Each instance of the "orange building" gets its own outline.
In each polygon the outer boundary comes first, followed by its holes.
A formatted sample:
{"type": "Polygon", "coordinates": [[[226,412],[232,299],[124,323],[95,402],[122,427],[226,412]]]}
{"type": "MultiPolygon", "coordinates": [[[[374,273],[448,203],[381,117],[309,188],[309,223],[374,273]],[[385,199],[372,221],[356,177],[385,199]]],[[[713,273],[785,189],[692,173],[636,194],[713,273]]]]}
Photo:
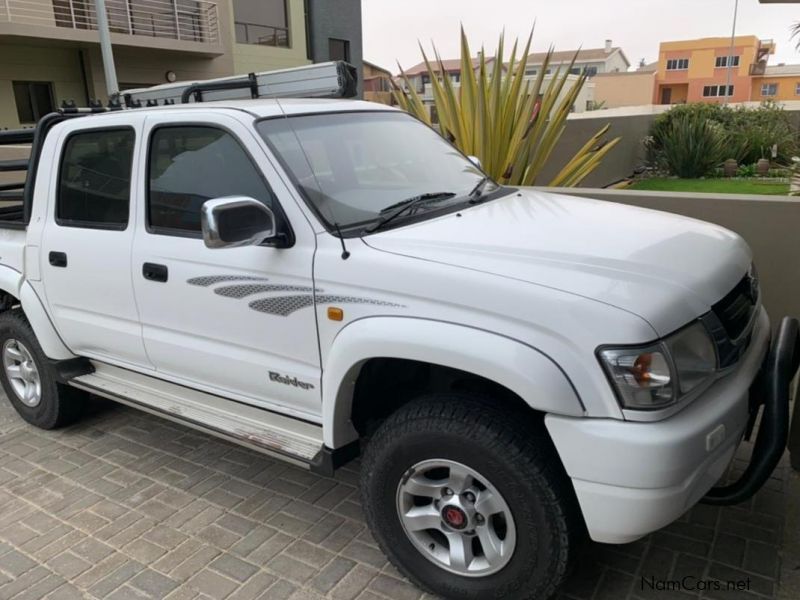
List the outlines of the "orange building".
{"type": "Polygon", "coordinates": [[[661,43],[653,99],[654,104],[673,104],[689,102],[722,102],[727,96],[728,102],[741,102],[750,101],[758,73],[766,68],[767,58],[776,51],[772,40],[760,40],[755,36],[735,37],[732,52],[730,38],[709,38],[661,43]],[[729,61],[733,64],[729,72],[729,61]]]}
{"type": "Polygon", "coordinates": [[[710,38],[661,43],[653,93],[653,104],[673,104],[689,102],[723,102],[727,98],[729,102],[800,100],[800,65],[767,65],[769,56],[775,53],[775,43],[771,40],[761,40],[754,36],[742,36],[734,38],[734,49],[731,53],[731,38],[710,38]],[[732,62],[729,85],[728,60],[732,62]]]}

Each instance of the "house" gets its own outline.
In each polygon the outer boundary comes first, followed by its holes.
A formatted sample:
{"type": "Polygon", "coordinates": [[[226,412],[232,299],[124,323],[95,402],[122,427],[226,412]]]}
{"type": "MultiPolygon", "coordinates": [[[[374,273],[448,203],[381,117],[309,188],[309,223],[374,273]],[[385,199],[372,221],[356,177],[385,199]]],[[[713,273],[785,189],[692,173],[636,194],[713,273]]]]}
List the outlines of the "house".
{"type": "Polygon", "coordinates": [[[758,75],[754,76],[751,85],[751,100],[770,100],[779,101],[800,100],[800,64],[790,65],[780,64],[775,66],[765,66],[758,75]]]}
{"type": "MultiPolygon", "coordinates": [[[[418,93],[425,93],[426,88],[431,82],[429,71],[424,61],[415,65],[409,69],[404,69],[403,72],[408,79],[410,83],[418,93]]],[[[445,59],[441,61],[441,67],[448,78],[455,84],[459,84],[461,80],[462,68],[462,63],[461,59],[445,59]]],[[[430,59],[431,66],[441,81],[442,79],[439,62],[434,59],[430,59]]],[[[471,59],[472,69],[477,73],[480,67],[481,58],[480,55],[471,59]]],[[[494,68],[495,57],[487,57],[485,61],[486,68],[494,68]]]]}
{"type": "MultiPolygon", "coordinates": [[[[590,78],[598,74],[607,73],[624,72],[629,69],[630,63],[621,48],[613,46],[613,40],[607,39],[603,48],[584,49],[553,52],[548,68],[548,73],[554,73],[560,68],[569,68],[574,57],[575,63],[571,68],[571,74],[577,75],[586,72],[590,78]]],[[[527,76],[536,76],[544,64],[547,54],[546,52],[538,52],[528,56],[526,72],[527,76]]]]}
{"type": "Polygon", "coordinates": [[[392,84],[393,76],[390,71],[365,60],[363,63],[363,78],[364,100],[386,104],[390,106],[394,104],[392,94],[392,84]]]}
{"type": "MultiPolygon", "coordinates": [[[[122,2],[106,2],[118,80],[121,89],[149,86],[169,81],[194,80],[291,67],[334,59],[344,59],[361,68],[361,0],[338,0],[335,4],[320,0],[126,0],[122,2]]],[[[0,2],[0,129],[32,124],[67,99],[86,106],[91,98],[107,99],[107,95],[93,0],[19,0],[0,2]]]]}
{"type": "MultiPolygon", "coordinates": [[[[653,104],[674,104],[688,102],[744,102],[770,97],[752,93],[760,88],[756,82],[761,80],[766,71],[768,58],[776,51],[773,40],[760,40],[757,36],[737,36],[733,41],[729,38],[706,38],[691,40],[663,42],[660,46],[658,65],[652,99],[653,104]]],[[[765,90],[769,92],[774,88],[769,88],[765,90]]]]}
{"type": "MultiPolygon", "coordinates": [[[[431,77],[425,61],[403,71],[408,80],[410,85],[420,96],[423,102],[429,106],[433,106],[433,89],[431,85],[431,77]]],[[[444,81],[440,71],[444,72],[455,88],[460,86],[462,78],[462,63],[460,59],[443,59],[440,66],[439,61],[431,61],[431,65],[439,81],[444,81]]],[[[594,84],[590,81],[586,81],[571,109],[575,112],[582,112],[593,109],[594,103],[594,84]]],[[[544,87],[563,70],[567,68],[575,51],[563,53],[557,52],[553,54],[553,66],[545,75],[543,82],[544,87]],[[570,54],[570,59],[565,61],[566,54],[570,54]]],[[[609,64],[617,64],[620,54],[626,65],[627,60],[619,49],[613,49],[609,54],[614,54],[617,58],[612,58],[609,63],[601,66],[591,62],[594,54],[583,55],[589,62],[582,63],[591,67],[607,68],[609,64]]],[[[578,79],[580,71],[568,74],[567,84],[560,94],[560,98],[566,95],[571,84],[578,79]]],[[[538,69],[527,64],[526,80],[533,80],[537,77],[538,69]]],[[[486,69],[490,71],[495,68],[495,57],[487,57],[485,61],[486,69]]],[[[477,75],[480,67],[480,56],[471,59],[472,68],[477,75]]],[[[531,54],[529,59],[538,60],[538,54],[531,54]]],[[[431,114],[434,123],[438,118],[433,110],[431,114]]],[[[504,73],[508,73],[508,65],[504,64],[502,68],[504,73]]],[[[399,83],[407,88],[402,78],[399,83]]]]}

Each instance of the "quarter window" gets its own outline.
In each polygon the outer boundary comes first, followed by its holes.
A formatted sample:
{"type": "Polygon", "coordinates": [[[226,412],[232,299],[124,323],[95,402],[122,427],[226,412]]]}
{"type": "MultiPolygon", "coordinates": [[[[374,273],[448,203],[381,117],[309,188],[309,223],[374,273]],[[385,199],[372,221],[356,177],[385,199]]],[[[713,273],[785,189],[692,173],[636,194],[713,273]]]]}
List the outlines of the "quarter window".
{"type": "Polygon", "coordinates": [[[210,199],[228,196],[247,196],[261,201],[273,208],[274,196],[249,156],[235,138],[224,130],[205,126],[170,126],[156,129],[151,138],[148,168],[147,222],[153,232],[167,234],[199,236],[201,231],[200,210],[204,202],[210,199]]]}
{"type": "Polygon", "coordinates": [[[71,135],[65,145],[60,167],[58,193],[56,209],[56,220],[59,225],[66,226],[124,230],[129,220],[130,185],[135,133],[129,129],[90,131],[71,135]]]}

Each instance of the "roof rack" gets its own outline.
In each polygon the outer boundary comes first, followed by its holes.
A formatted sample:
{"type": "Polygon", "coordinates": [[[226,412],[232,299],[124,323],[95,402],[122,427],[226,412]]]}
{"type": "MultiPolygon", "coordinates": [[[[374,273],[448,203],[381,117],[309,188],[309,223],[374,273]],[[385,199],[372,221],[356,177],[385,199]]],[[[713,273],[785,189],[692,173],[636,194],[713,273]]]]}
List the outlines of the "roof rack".
{"type": "Polygon", "coordinates": [[[193,82],[182,82],[128,90],[122,92],[126,105],[131,108],[209,101],[266,98],[351,98],[357,95],[357,69],[345,62],[344,61],[318,63],[295,68],[193,82]]]}

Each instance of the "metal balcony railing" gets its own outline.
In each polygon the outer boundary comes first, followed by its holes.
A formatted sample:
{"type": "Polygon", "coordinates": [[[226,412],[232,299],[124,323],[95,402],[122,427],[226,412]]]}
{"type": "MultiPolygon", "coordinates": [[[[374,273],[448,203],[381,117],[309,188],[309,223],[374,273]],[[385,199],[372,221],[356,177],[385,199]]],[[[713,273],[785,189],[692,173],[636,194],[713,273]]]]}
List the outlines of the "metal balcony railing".
{"type": "MultiPolygon", "coordinates": [[[[206,0],[106,0],[110,31],[114,33],[163,38],[212,44],[219,44],[220,38],[217,4],[206,0]]],[[[0,23],[7,22],[16,24],[85,30],[97,30],[97,22],[94,0],[0,0],[0,23]]]]}
{"type": "Polygon", "coordinates": [[[272,26],[236,21],[235,25],[236,39],[237,43],[262,45],[289,48],[289,29],[286,27],[272,26]]]}

